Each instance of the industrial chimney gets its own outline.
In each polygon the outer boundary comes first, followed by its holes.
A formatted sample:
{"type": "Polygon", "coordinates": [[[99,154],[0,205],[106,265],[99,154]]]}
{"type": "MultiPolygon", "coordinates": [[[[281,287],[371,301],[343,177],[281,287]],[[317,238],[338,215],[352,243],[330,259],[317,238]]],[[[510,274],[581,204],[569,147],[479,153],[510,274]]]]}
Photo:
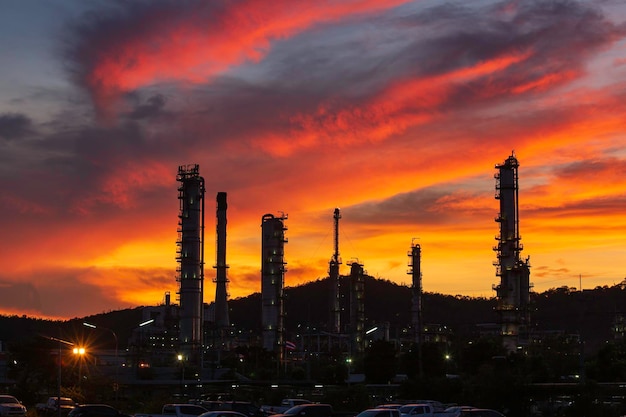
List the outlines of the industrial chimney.
{"type": "Polygon", "coordinates": [[[228,281],[226,272],[228,267],[226,263],[226,231],[227,219],[226,215],[227,205],[227,192],[218,192],[216,199],[217,206],[216,219],[216,236],[217,240],[216,257],[216,263],[214,267],[216,270],[216,278],[214,282],[216,283],[215,306],[215,322],[217,329],[225,329],[230,326],[229,315],[227,300],[227,285],[228,281]]]}

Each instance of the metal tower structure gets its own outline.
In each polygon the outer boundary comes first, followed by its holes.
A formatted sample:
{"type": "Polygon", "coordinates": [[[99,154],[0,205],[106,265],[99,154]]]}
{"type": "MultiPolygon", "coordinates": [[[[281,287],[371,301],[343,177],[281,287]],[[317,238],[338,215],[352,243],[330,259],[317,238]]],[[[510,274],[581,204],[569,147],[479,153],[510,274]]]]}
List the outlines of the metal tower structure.
{"type": "Polygon", "coordinates": [[[284,245],[287,241],[285,234],[286,228],[284,223],[288,216],[283,214],[279,217],[266,213],[262,218],[262,266],[261,270],[262,328],[262,345],[267,351],[279,353],[279,360],[283,360],[284,314],[283,298],[284,284],[284,275],[286,271],[284,256],[284,245]]]}
{"type": "Polygon", "coordinates": [[[421,261],[421,246],[412,241],[411,250],[408,254],[409,258],[409,270],[406,274],[411,275],[412,279],[411,317],[411,321],[413,334],[413,340],[417,347],[418,351],[418,368],[419,375],[423,375],[422,356],[422,331],[423,327],[422,316],[422,284],[421,261]]]}
{"type": "Polygon", "coordinates": [[[522,260],[520,254],[523,248],[519,231],[519,208],[518,201],[519,197],[518,172],[519,163],[513,152],[504,162],[495,166],[498,171],[495,175],[496,183],[496,191],[495,198],[500,201],[500,211],[495,220],[500,224],[500,232],[496,239],[499,243],[493,248],[497,253],[497,261],[493,262],[496,267],[496,276],[500,276],[500,284],[493,287],[497,294],[497,310],[500,316],[501,332],[504,347],[510,351],[514,351],[519,345],[527,340],[527,327],[529,323],[530,283],[530,269],[529,258],[522,260]]]}
{"type": "Polygon", "coordinates": [[[359,355],[364,353],[365,349],[365,320],[364,297],[364,272],[363,265],[357,261],[353,261],[349,264],[351,268],[350,277],[351,288],[350,295],[350,320],[353,342],[353,353],[359,355]]]}
{"type": "Polygon", "coordinates": [[[334,251],[329,264],[330,299],[330,331],[338,335],[341,331],[341,319],[340,296],[340,283],[339,266],[342,262],[339,253],[339,219],[341,219],[340,210],[339,208],[335,208],[333,217],[334,221],[334,251]]]}
{"type": "Polygon", "coordinates": [[[421,245],[412,242],[411,250],[408,254],[409,258],[409,270],[407,274],[412,276],[411,321],[413,333],[413,341],[418,344],[421,342],[422,329],[423,325],[422,320],[422,285],[421,262],[421,245]]]}
{"type": "Polygon", "coordinates": [[[227,192],[218,192],[216,199],[217,206],[216,215],[216,263],[214,267],[216,270],[216,277],[214,281],[216,285],[215,304],[215,322],[217,329],[221,330],[226,329],[230,326],[227,298],[227,282],[228,284],[227,273],[228,266],[226,263],[226,233],[227,219],[226,215],[227,207],[227,192]]]}
{"type": "Polygon", "coordinates": [[[184,357],[184,361],[190,365],[200,368],[202,364],[202,315],[204,275],[204,201],[205,187],[204,178],[199,175],[199,164],[178,166],[177,181],[181,182],[178,190],[178,196],[180,208],[178,225],[177,258],[179,265],[177,269],[177,279],[179,283],[180,311],[179,315],[180,325],[179,338],[181,353],[184,357]]]}

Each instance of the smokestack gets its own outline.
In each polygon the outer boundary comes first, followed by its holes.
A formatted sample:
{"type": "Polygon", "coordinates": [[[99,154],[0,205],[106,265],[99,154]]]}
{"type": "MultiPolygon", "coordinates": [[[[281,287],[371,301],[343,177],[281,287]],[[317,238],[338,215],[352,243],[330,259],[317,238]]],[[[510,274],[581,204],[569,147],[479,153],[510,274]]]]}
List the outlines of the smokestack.
{"type": "Polygon", "coordinates": [[[228,267],[226,263],[226,230],[227,220],[226,216],[227,204],[227,192],[218,192],[216,199],[217,204],[216,221],[216,234],[217,238],[216,259],[216,277],[215,281],[216,285],[215,306],[215,323],[218,328],[226,328],[230,326],[227,299],[227,285],[228,281],[226,271],[228,267]]]}

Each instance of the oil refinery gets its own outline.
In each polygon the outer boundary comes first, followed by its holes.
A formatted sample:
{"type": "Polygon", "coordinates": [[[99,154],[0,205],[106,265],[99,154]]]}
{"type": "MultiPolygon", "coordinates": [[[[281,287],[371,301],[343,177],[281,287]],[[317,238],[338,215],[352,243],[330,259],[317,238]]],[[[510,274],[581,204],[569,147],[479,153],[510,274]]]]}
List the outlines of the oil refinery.
{"type": "MultiPolygon", "coordinates": [[[[349,273],[342,275],[339,239],[341,211],[336,207],[332,214],[333,248],[328,265],[327,287],[328,297],[327,324],[299,336],[302,345],[299,354],[286,327],[289,316],[285,308],[286,236],[288,215],[282,213],[261,215],[260,277],[261,289],[259,309],[248,313],[259,317],[260,334],[240,333],[229,319],[227,244],[227,192],[218,192],[216,198],[216,225],[215,298],[212,303],[204,304],[205,190],[204,181],[198,164],[179,166],[177,176],[180,207],[178,226],[177,257],[178,304],[172,302],[167,293],[161,306],[143,308],[143,318],[153,324],[140,329],[141,335],[132,337],[150,347],[152,359],[172,357],[175,351],[179,359],[202,376],[203,370],[219,368],[222,358],[236,346],[247,345],[259,346],[271,355],[279,366],[304,354],[313,355],[334,351],[349,359],[362,357],[374,338],[389,340],[389,323],[368,324],[365,308],[365,271],[363,263],[356,258],[347,263],[349,273]]],[[[531,287],[529,258],[521,259],[522,244],[520,234],[518,169],[519,164],[513,152],[502,164],[496,164],[495,198],[499,200],[500,210],[495,219],[499,226],[496,247],[495,274],[501,281],[493,286],[497,299],[498,334],[505,349],[514,351],[528,342],[529,309],[531,287]]],[[[419,352],[424,341],[446,339],[445,330],[428,329],[422,318],[422,246],[411,240],[407,274],[411,276],[410,321],[400,343],[417,346],[419,352]]],[[[147,360],[138,354],[137,360],[147,360]]]]}

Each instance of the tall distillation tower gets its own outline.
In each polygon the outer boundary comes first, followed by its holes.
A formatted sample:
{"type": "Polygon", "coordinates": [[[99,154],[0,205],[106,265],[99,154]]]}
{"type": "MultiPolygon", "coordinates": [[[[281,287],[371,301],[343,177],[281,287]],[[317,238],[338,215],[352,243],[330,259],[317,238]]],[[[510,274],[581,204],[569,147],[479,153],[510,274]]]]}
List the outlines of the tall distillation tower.
{"type": "Polygon", "coordinates": [[[353,349],[351,349],[352,353],[359,355],[363,354],[365,350],[365,331],[364,284],[364,277],[365,273],[362,264],[357,261],[353,261],[349,264],[351,269],[350,276],[350,324],[352,336],[353,349]]]}
{"type": "Polygon", "coordinates": [[[422,319],[422,284],[421,261],[421,245],[412,242],[411,250],[408,254],[410,260],[408,265],[410,269],[407,273],[412,277],[411,319],[413,335],[413,340],[417,347],[418,351],[418,359],[419,375],[423,374],[422,365],[422,330],[423,326],[422,319]]]}
{"type": "Polygon", "coordinates": [[[201,368],[202,364],[201,352],[202,348],[202,316],[204,269],[204,201],[205,187],[204,178],[199,175],[199,164],[179,166],[177,179],[180,183],[178,190],[178,196],[180,207],[178,227],[177,258],[179,264],[177,278],[179,282],[180,311],[179,315],[180,325],[179,339],[181,352],[187,364],[201,368]]]}
{"type": "Polygon", "coordinates": [[[496,239],[499,243],[493,250],[497,252],[496,271],[496,275],[500,277],[500,284],[493,287],[497,294],[497,308],[500,318],[502,340],[505,348],[509,351],[515,351],[520,344],[525,342],[528,336],[530,291],[530,269],[529,258],[522,260],[520,254],[523,248],[519,231],[518,182],[518,170],[519,164],[513,152],[504,163],[495,165],[498,171],[495,175],[496,183],[496,193],[495,198],[500,201],[500,211],[495,220],[500,224],[500,232],[496,239]]]}
{"type": "Polygon", "coordinates": [[[284,284],[284,275],[286,271],[284,257],[284,245],[287,241],[285,234],[286,228],[284,223],[287,218],[284,214],[279,217],[266,213],[262,218],[262,261],[261,276],[262,320],[262,347],[271,352],[278,352],[279,360],[283,360],[284,314],[283,298],[284,284]]]}
{"type": "Polygon", "coordinates": [[[329,263],[330,303],[330,329],[331,333],[339,334],[341,331],[341,319],[340,296],[340,282],[339,267],[342,262],[339,253],[339,219],[341,219],[340,210],[339,208],[335,208],[333,217],[334,221],[334,251],[329,263]]]}
{"type": "Polygon", "coordinates": [[[216,286],[215,303],[215,323],[220,335],[230,326],[227,298],[227,285],[228,281],[227,276],[227,272],[228,266],[226,262],[226,233],[227,219],[226,215],[227,207],[227,192],[218,192],[216,199],[217,208],[216,213],[216,263],[214,267],[216,270],[216,277],[215,282],[216,286]]]}

